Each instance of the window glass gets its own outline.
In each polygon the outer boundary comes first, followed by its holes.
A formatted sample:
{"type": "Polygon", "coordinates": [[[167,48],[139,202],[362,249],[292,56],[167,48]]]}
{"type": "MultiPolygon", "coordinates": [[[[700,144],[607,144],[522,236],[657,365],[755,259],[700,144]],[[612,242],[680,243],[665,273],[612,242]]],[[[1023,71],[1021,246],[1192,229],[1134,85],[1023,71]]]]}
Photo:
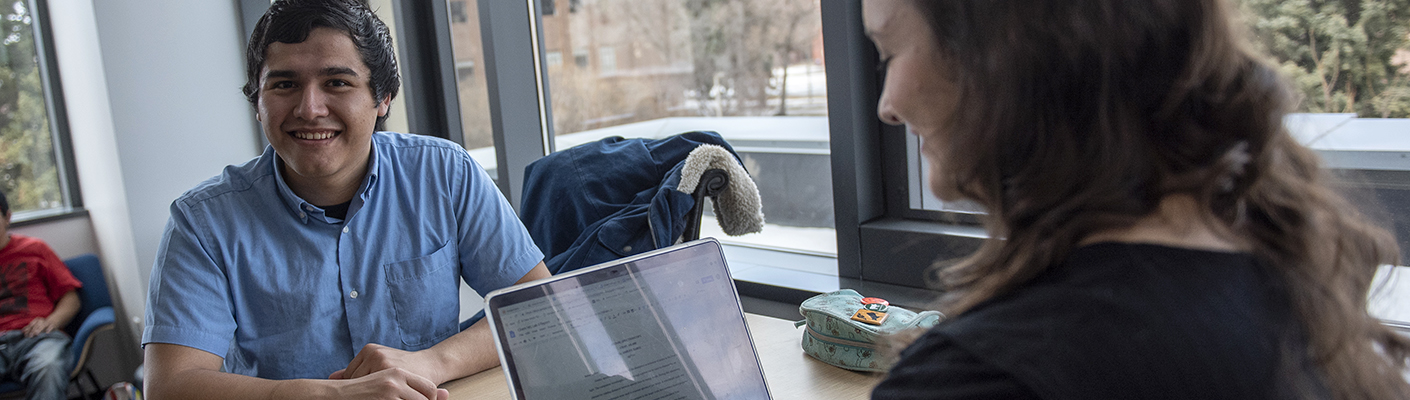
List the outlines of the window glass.
{"type": "Polygon", "coordinates": [[[836,254],[832,204],[826,88],[820,12],[817,0],[754,0],[729,2],[599,0],[567,2],[567,9],[543,16],[541,44],[546,54],[572,54],[572,61],[547,69],[556,146],[559,150],[610,136],[633,138],[659,138],[694,130],[712,130],[720,133],[736,150],[759,188],[767,224],[761,233],[737,237],[725,236],[707,210],[701,236],[717,237],[722,242],[826,254],[836,254]]]}
{"type": "Polygon", "coordinates": [[[0,47],[0,189],[5,192],[16,221],[66,210],[70,204],[65,193],[55,138],[46,101],[45,92],[49,88],[41,75],[41,66],[37,51],[36,24],[32,11],[24,1],[0,2],[0,33],[4,34],[0,47]]]}
{"type": "Polygon", "coordinates": [[[407,74],[406,61],[402,49],[405,45],[398,36],[397,20],[393,4],[394,0],[368,0],[367,3],[374,12],[387,26],[398,51],[397,58],[398,69],[403,83],[402,89],[397,98],[392,101],[385,124],[385,129],[389,131],[408,133],[420,133],[425,134],[425,132],[410,132],[405,103],[401,96],[406,90],[407,74]]]}
{"type": "Polygon", "coordinates": [[[453,0],[448,2],[451,20],[450,27],[453,56],[456,65],[457,89],[461,123],[463,131],[464,145],[474,159],[483,167],[491,171],[490,177],[498,177],[493,171],[496,167],[496,159],[486,77],[484,73],[484,56],[479,19],[478,7],[474,0],[453,0]]]}

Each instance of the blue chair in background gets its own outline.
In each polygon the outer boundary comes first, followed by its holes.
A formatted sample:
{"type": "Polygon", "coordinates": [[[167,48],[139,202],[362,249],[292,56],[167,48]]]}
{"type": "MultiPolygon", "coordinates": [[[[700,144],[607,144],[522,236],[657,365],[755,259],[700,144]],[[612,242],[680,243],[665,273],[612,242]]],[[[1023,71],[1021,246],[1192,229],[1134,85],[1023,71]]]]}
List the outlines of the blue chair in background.
{"type": "MultiPolygon", "coordinates": [[[[101,396],[103,389],[99,384],[87,364],[94,343],[95,333],[115,329],[115,318],[112,302],[99,259],[90,253],[64,261],[73,276],[84,285],[77,291],[81,304],[80,310],[64,330],[72,339],[70,385],[76,385],[82,398],[89,399],[101,396]],[[87,382],[93,391],[89,392],[80,376],[86,377],[87,382]]],[[[12,397],[24,394],[24,388],[20,383],[11,381],[0,382],[0,397],[12,397]]]]}

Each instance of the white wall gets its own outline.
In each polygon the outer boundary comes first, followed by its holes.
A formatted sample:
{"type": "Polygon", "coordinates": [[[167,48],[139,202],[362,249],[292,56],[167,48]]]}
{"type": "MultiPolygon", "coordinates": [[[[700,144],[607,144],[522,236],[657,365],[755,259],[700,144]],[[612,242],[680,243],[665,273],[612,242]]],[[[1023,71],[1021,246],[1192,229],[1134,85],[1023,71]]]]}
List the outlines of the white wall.
{"type": "Polygon", "coordinates": [[[97,244],[127,323],[126,338],[134,347],[144,309],[147,282],[171,203],[179,194],[219,172],[225,165],[242,162],[259,153],[257,131],[249,106],[240,92],[244,77],[238,13],[234,1],[90,0],[49,0],[49,6],[81,189],[97,244]]]}
{"type": "Polygon", "coordinates": [[[61,220],[12,228],[10,232],[40,239],[46,242],[59,258],[67,260],[76,256],[90,253],[97,254],[101,252],[99,248],[92,224],[89,218],[67,218],[61,220]]]}
{"type": "Polygon", "coordinates": [[[115,133],[142,286],[144,293],[159,241],[169,214],[169,205],[177,196],[204,180],[218,174],[225,165],[239,163],[258,155],[258,130],[248,104],[239,88],[245,83],[238,8],[234,1],[105,0],[92,2],[95,9],[115,133]]]}

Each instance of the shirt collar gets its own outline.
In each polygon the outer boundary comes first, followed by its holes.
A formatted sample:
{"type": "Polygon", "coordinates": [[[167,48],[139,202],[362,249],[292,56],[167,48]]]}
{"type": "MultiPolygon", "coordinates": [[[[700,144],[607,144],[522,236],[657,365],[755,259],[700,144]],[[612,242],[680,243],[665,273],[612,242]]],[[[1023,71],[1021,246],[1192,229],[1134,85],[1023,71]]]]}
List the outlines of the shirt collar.
{"type": "MultiPolygon", "coordinates": [[[[294,218],[298,218],[302,223],[307,224],[310,218],[317,218],[323,222],[331,224],[341,222],[342,220],[326,216],[322,208],[306,201],[293,192],[283,177],[282,168],[284,163],[272,146],[267,146],[265,153],[260,157],[271,159],[271,163],[278,194],[294,218]]],[[[377,141],[375,132],[370,152],[367,172],[362,181],[353,202],[348,211],[348,215],[352,215],[361,203],[366,201],[370,188],[377,181],[379,162],[377,141]]]]}

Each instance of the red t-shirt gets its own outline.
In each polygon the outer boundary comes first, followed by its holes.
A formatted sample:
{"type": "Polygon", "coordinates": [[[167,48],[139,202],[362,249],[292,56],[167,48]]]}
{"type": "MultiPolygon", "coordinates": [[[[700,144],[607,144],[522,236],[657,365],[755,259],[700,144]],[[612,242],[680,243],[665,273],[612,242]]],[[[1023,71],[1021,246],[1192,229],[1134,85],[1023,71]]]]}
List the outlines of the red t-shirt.
{"type": "Polygon", "coordinates": [[[0,252],[0,331],[22,329],[37,317],[46,317],[53,311],[58,300],[66,293],[81,287],[81,283],[73,277],[67,267],[42,240],[16,234],[11,234],[11,240],[0,252]]]}

